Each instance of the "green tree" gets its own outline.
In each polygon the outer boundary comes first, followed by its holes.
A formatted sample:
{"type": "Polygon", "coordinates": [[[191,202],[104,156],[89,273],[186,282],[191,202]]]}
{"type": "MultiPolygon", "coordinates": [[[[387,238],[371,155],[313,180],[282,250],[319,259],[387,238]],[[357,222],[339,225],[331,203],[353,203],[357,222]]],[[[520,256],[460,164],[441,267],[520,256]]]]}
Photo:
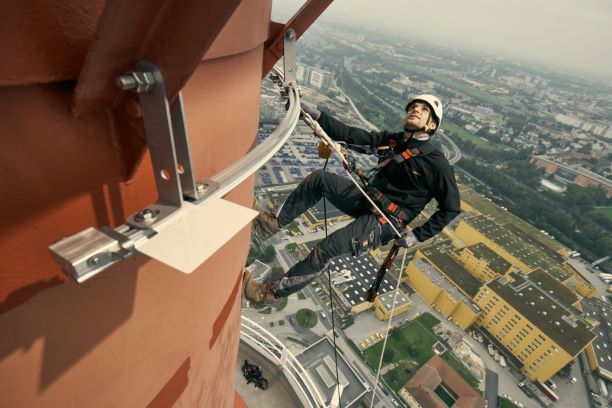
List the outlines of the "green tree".
{"type": "Polygon", "coordinates": [[[386,349],[383,355],[383,362],[386,364],[392,363],[395,356],[395,353],[393,349],[391,348],[386,348],[386,349]]]}
{"type": "Polygon", "coordinates": [[[268,263],[274,260],[276,256],[276,252],[273,246],[268,246],[264,248],[261,261],[268,263]]]}

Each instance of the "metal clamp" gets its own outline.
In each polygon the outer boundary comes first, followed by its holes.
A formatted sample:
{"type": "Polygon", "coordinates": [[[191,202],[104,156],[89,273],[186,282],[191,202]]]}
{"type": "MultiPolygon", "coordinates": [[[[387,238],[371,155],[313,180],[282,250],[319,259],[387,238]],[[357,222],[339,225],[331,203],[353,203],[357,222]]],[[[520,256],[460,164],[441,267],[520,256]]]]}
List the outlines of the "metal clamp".
{"type": "MultiPolygon", "coordinates": [[[[49,249],[53,257],[62,267],[64,271],[80,283],[119,260],[132,255],[135,250],[135,242],[129,237],[109,227],[102,227],[98,229],[91,227],[74,235],[65,238],[50,246],[49,249]]],[[[151,230],[150,235],[155,234],[151,230]]]]}

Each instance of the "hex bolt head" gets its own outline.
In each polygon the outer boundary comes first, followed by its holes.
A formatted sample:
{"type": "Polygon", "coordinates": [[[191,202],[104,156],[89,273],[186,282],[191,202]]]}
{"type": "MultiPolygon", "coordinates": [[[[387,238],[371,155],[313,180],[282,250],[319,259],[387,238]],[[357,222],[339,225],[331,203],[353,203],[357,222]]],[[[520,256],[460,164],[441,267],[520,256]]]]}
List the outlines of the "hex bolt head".
{"type": "Polygon", "coordinates": [[[294,40],[295,38],[295,32],[292,30],[288,31],[287,31],[286,35],[285,33],[287,39],[290,40],[294,40]]]}
{"type": "Polygon", "coordinates": [[[136,88],[138,84],[135,77],[133,75],[127,74],[121,76],[117,78],[116,83],[119,88],[123,90],[129,90],[134,89],[136,88]]]}
{"type": "Polygon", "coordinates": [[[133,71],[121,76],[117,78],[116,82],[119,88],[123,90],[134,90],[138,93],[151,91],[157,82],[155,77],[152,72],[145,72],[133,71]]]}
{"type": "Polygon", "coordinates": [[[134,217],[136,221],[143,222],[149,222],[153,220],[160,212],[159,210],[154,210],[147,208],[144,209],[139,211],[134,217]]]}
{"type": "Polygon", "coordinates": [[[208,188],[208,184],[206,183],[201,182],[197,182],[196,185],[196,190],[198,193],[202,193],[208,188]]]}

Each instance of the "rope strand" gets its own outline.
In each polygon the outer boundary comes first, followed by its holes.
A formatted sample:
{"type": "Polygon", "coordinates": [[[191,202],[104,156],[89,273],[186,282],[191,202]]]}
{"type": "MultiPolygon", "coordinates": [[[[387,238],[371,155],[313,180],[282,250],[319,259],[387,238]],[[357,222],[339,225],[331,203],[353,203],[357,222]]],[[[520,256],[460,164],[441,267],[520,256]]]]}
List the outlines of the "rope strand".
{"type": "Polygon", "coordinates": [[[393,320],[393,316],[400,285],[404,270],[407,251],[404,251],[402,260],[402,264],[398,278],[394,296],[391,310],[391,314],[387,326],[383,346],[380,357],[373,392],[370,407],[374,407],[374,401],[376,394],[376,389],[377,389],[380,376],[380,372],[383,360],[383,356],[385,351],[392,320],[393,320]]]}
{"type": "MultiPolygon", "coordinates": [[[[340,393],[339,384],[338,358],[337,353],[337,349],[335,337],[335,320],[332,290],[331,272],[329,267],[327,268],[328,280],[328,291],[330,302],[330,311],[332,323],[332,336],[334,351],[335,362],[336,380],[336,388],[338,389],[338,393],[340,393]]],[[[327,216],[326,199],[324,196],[323,199],[324,219],[325,239],[328,235],[327,222],[327,216]]],[[[323,169],[325,171],[329,161],[329,157],[325,162],[323,169]]],[[[339,408],[343,407],[342,406],[340,395],[339,396],[339,408]]]]}

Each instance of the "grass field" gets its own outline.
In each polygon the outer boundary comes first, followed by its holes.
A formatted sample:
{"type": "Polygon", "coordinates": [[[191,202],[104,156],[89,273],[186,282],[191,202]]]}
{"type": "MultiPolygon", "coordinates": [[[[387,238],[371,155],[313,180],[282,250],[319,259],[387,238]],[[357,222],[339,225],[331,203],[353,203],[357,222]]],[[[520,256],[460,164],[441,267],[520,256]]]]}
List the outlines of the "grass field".
{"type": "MultiPolygon", "coordinates": [[[[384,375],[384,379],[394,391],[398,391],[418,370],[424,364],[434,355],[432,348],[436,341],[440,340],[431,329],[440,321],[430,314],[426,313],[417,319],[391,332],[388,339],[386,348],[393,350],[393,362],[400,362],[400,365],[384,375]]],[[[473,387],[477,390],[478,384],[478,379],[448,350],[441,357],[473,387]]],[[[362,358],[373,370],[377,370],[383,342],[379,342],[362,352],[362,358]]]]}
{"type": "Polygon", "coordinates": [[[494,150],[503,150],[504,146],[499,144],[490,142],[480,137],[475,135],[460,127],[450,122],[447,121],[442,124],[441,129],[456,134],[460,138],[465,141],[470,141],[476,145],[476,147],[485,149],[494,150]]]}
{"type": "Polygon", "coordinates": [[[315,326],[318,320],[315,312],[309,309],[304,308],[299,310],[296,314],[296,319],[299,325],[305,328],[311,328],[315,326]]]}

